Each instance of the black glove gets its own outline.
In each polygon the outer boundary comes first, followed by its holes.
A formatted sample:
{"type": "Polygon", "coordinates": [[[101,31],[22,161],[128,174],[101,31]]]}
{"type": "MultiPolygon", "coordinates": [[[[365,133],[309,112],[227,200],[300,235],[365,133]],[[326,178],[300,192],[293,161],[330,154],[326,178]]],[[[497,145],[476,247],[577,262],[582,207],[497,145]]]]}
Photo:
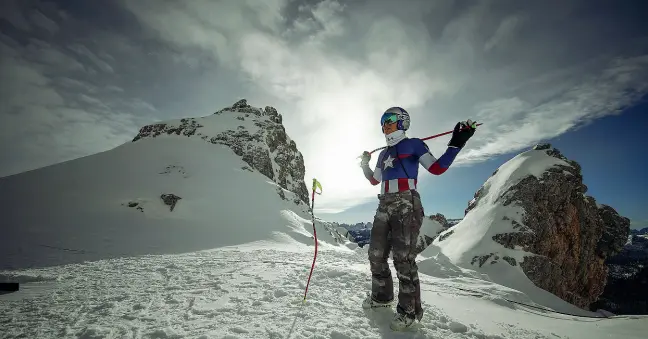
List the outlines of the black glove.
{"type": "Polygon", "coordinates": [[[476,128],[476,122],[470,121],[470,119],[464,122],[458,122],[454,128],[452,137],[448,145],[452,147],[463,148],[467,141],[472,137],[475,132],[476,128]]]}
{"type": "Polygon", "coordinates": [[[361,158],[360,167],[368,166],[369,162],[371,158],[371,153],[370,153],[366,151],[360,156],[361,158]]]}

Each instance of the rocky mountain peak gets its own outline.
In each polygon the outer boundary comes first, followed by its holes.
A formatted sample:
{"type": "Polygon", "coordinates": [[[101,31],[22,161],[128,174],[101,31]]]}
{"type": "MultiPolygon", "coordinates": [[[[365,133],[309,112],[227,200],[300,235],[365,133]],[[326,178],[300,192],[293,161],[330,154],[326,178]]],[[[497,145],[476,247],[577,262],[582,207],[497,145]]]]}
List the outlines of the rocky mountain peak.
{"type": "Polygon", "coordinates": [[[142,127],[133,142],[146,138],[153,138],[163,136],[180,136],[198,138],[213,144],[228,146],[250,166],[247,170],[256,170],[278,184],[277,192],[283,199],[287,199],[285,190],[293,193],[297,197],[295,203],[304,202],[308,207],[309,203],[308,190],[304,181],[305,169],[303,156],[299,151],[295,142],[288,136],[282,123],[283,119],[274,107],[267,106],[263,109],[251,106],[247,103],[247,99],[242,99],[230,106],[219,110],[210,116],[197,118],[186,118],[152,124],[142,127]]]}
{"type": "MultiPolygon", "coordinates": [[[[506,257],[501,253],[486,253],[473,259],[475,265],[495,264],[501,256],[512,266],[519,266],[530,280],[537,286],[550,292],[575,305],[586,308],[596,300],[605,287],[608,270],[604,260],[622,250],[629,233],[629,219],[621,216],[610,206],[598,204],[593,197],[585,195],[587,188],[583,183],[580,164],[568,159],[549,144],[539,144],[526,152],[545,152],[529,155],[537,162],[552,163],[545,157],[551,157],[563,160],[545,168],[541,174],[519,176],[504,192],[498,192],[496,197],[485,184],[476,193],[465,211],[467,216],[484,198],[507,210],[520,207],[524,213],[503,213],[495,223],[511,226],[502,227],[500,232],[495,231],[492,240],[508,249],[501,252],[520,250],[526,253],[520,262],[506,257]]],[[[528,163],[522,163],[531,173],[535,165],[528,163]]],[[[490,181],[497,175],[499,170],[492,174],[490,181]]]]}

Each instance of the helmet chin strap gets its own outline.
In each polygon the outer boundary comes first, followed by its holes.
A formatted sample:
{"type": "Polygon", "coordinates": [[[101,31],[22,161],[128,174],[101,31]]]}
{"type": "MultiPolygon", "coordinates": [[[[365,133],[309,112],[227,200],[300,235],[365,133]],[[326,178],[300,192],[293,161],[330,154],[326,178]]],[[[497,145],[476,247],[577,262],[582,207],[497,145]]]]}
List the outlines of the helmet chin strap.
{"type": "Polygon", "coordinates": [[[397,130],[389,134],[385,135],[387,145],[389,146],[393,146],[397,144],[402,140],[406,138],[405,131],[401,130],[397,130]]]}

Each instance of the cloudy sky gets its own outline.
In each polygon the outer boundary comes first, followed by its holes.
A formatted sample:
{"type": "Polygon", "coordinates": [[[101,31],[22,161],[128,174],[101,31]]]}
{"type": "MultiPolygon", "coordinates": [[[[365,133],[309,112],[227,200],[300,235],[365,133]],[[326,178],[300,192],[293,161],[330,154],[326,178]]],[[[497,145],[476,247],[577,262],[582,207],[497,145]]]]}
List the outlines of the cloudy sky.
{"type": "MultiPolygon", "coordinates": [[[[306,158],[307,182],[315,175],[327,189],[319,202],[322,214],[338,220],[370,221],[375,209],[377,188],[366,183],[355,159],[361,152],[385,145],[378,121],[383,109],[397,105],[408,109],[413,119],[408,135],[422,137],[450,130],[456,121],[471,118],[485,123],[460,156],[452,174],[437,178],[423,174],[420,179],[426,210],[459,218],[467,201],[492,170],[516,153],[540,141],[552,141],[573,160],[591,159],[592,165],[584,166],[585,180],[594,196],[613,205],[637,224],[648,223],[647,196],[621,194],[646,176],[638,172],[616,184],[599,164],[610,163],[610,154],[594,153],[590,143],[582,143],[612,123],[624,128],[636,127],[648,109],[627,113],[628,108],[637,107],[648,91],[648,26],[645,21],[648,5],[643,1],[550,1],[304,0],[194,0],[190,1],[156,0],[89,1],[4,0],[0,5],[0,177],[107,150],[131,140],[141,126],[161,120],[204,116],[244,98],[254,107],[275,106],[284,117],[284,125],[306,158]],[[618,191],[605,191],[608,186],[620,187],[618,191]]],[[[640,137],[624,143],[611,136],[606,144],[641,152],[646,144],[640,137]]],[[[427,143],[437,157],[444,151],[447,138],[427,143]]],[[[647,167],[628,155],[627,163],[611,162],[615,166],[647,167]]]]}

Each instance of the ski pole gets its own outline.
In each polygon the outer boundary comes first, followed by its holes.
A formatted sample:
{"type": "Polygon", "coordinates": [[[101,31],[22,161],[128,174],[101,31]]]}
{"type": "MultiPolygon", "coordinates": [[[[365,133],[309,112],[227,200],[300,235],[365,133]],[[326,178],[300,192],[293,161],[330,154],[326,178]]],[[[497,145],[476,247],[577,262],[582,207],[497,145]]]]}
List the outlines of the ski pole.
{"type": "MultiPolygon", "coordinates": [[[[452,130],[450,131],[449,131],[438,134],[423,138],[420,140],[424,140],[423,141],[435,138],[449,134],[453,133],[453,130],[452,130]]],[[[384,147],[377,148],[368,153],[371,154],[377,151],[387,148],[387,146],[382,146],[384,147]]],[[[484,124],[483,123],[479,123],[475,126],[479,126],[484,124]]],[[[465,128],[467,127],[463,128],[460,130],[464,130],[468,128],[465,128]]],[[[361,156],[357,157],[360,158],[361,156]]]]}
{"type": "Polygon", "coordinates": [[[313,260],[308,279],[306,286],[304,295],[303,300],[304,304],[306,301],[306,297],[309,285],[313,271],[317,255],[318,244],[316,231],[315,224],[314,210],[315,200],[315,196],[316,192],[319,196],[322,192],[322,187],[320,183],[314,178],[313,178],[311,211],[313,231],[315,244],[315,251],[313,260]],[[315,191],[319,187],[320,192],[315,191]]]}

